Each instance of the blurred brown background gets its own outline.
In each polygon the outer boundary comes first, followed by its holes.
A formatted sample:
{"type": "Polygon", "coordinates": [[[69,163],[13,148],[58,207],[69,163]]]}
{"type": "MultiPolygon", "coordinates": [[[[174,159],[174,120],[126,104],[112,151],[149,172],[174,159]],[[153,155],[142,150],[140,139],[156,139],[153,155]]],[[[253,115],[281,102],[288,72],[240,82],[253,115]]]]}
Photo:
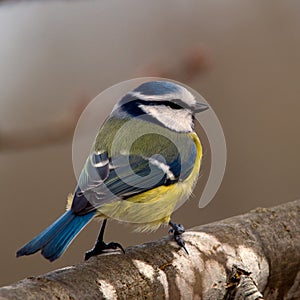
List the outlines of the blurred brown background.
{"type": "MultiPolygon", "coordinates": [[[[99,223],[93,222],[79,235],[62,258],[51,264],[39,255],[16,259],[15,254],[17,249],[46,227],[64,211],[66,195],[73,190],[76,183],[73,171],[70,140],[49,142],[44,146],[33,145],[26,150],[10,139],[20,131],[48,137],[49,125],[57,118],[63,118],[83,99],[91,99],[107,87],[135,76],[166,74],[183,81],[199,92],[208,100],[220,119],[226,136],[228,151],[227,169],[222,185],[215,198],[208,206],[199,210],[197,197],[188,202],[175,213],[174,219],[183,223],[187,228],[245,212],[258,206],[271,206],[298,198],[300,194],[299,178],[300,174],[300,143],[299,139],[300,81],[300,3],[296,1],[135,1],[54,1],[44,2],[30,1],[0,2],[0,184],[1,190],[0,233],[1,248],[0,263],[0,285],[7,284],[27,276],[42,273],[82,261],[84,252],[92,247],[98,232],[99,223]],[[199,45],[204,53],[197,74],[185,75],[184,58],[190,50],[199,45]]],[[[139,234],[130,232],[130,227],[111,222],[106,233],[106,241],[117,241],[126,246],[150,240],[166,234],[166,227],[153,234],[139,234]]],[[[103,120],[106,111],[98,118],[103,120]]]]}

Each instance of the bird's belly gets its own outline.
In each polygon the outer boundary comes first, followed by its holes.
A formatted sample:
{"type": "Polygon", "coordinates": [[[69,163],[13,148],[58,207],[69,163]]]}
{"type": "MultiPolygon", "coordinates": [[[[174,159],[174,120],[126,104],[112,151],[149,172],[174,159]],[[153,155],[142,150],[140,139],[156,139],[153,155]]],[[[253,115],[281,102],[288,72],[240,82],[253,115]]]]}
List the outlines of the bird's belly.
{"type": "Polygon", "coordinates": [[[191,191],[187,191],[181,183],[170,186],[162,186],[135,196],[124,200],[120,200],[103,206],[98,209],[99,216],[105,216],[116,220],[133,224],[140,230],[155,230],[161,223],[165,223],[169,221],[171,213],[174,211],[176,204],[180,201],[186,200],[189,196],[191,191]]]}
{"type": "Polygon", "coordinates": [[[170,216],[174,210],[180,206],[190,197],[198,178],[202,156],[202,147],[200,141],[195,133],[191,133],[190,136],[194,141],[196,145],[197,151],[194,167],[190,175],[182,182],[178,182],[174,184],[166,186],[161,186],[137,195],[131,197],[124,200],[113,201],[98,208],[96,216],[101,219],[106,218],[111,218],[119,221],[133,224],[137,231],[152,231],[157,229],[161,224],[169,222],[170,216]]]}
{"type": "Polygon", "coordinates": [[[121,200],[107,204],[99,208],[96,217],[100,217],[103,218],[108,217],[119,221],[133,224],[137,231],[155,231],[161,224],[169,222],[170,216],[174,210],[180,206],[190,197],[197,179],[200,166],[200,162],[196,163],[195,167],[188,179],[183,182],[179,182],[175,184],[167,186],[161,186],[152,190],[136,195],[125,200],[121,200]]]}

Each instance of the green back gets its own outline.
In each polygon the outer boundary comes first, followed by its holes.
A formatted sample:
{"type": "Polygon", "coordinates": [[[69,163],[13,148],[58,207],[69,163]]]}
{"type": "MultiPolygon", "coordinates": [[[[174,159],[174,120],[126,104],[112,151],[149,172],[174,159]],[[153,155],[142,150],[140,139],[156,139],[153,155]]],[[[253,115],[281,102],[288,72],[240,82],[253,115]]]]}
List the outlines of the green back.
{"type": "Polygon", "coordinates": [[[191,148],[195,144],[188,134],[184,133],[178,133],[157,124],[149,122],[136,118],[130,119],[123,119],[109,118],[104,124],[97,135],[94,146],[94,150],[99,151],[107,151],[109,157],[114,157],[123,154],[128,155],[129,153],[132,155],[138,155],[144,157],[150,157],[156,154],[159,154],[163,156],[167,162],[173,161],[178,155],[179,152],[182,160],[189,160],[191,148]]]}

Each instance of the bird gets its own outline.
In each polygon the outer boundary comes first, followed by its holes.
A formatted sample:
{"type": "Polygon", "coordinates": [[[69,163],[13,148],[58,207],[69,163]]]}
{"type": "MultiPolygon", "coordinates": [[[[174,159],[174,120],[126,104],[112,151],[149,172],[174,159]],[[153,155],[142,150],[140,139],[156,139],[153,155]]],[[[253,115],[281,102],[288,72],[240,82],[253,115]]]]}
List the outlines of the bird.
{"type": "Polygon", "coordinates": [[[100,128],[79,177],[78,182],[73,194],[69,197],[66,211],[50,226],[17,251],[16,256],[30,255],[40,251],[43,256],[50,261],[58,259],[65,251],[73,240],[86,225],[93,219],[103,220],[94,248],[85,253],[85,259],[113,250],[125,252],[121,244],[116,242],[104,243],[104,233],[108,219],[117,220],[120,224],[129,223],[138,231],[154,231],[164,224],[170,226],[170,232],[179,246],[188,252],[182,235],[185,231],[183,225],[172,222],[171,217],[174,210],[190,197],[198,179],[202,157],[202,145],[195,129],[195,114],[204,111],[209,108],[207,104],[197,101],[196,96],[181,84],[167,80],[145,81],[126,94],[119,100],[106,120],[100,128]]]}

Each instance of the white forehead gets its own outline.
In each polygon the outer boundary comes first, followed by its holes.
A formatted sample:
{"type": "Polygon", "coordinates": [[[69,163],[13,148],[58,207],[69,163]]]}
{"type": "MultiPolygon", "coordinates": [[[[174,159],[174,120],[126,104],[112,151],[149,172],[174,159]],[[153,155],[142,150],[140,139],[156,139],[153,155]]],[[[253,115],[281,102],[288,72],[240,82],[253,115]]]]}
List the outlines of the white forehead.
{"type": "Polygon", "coordinates": [[[139,99],[149,101],[171,101],[175,99],[179,99],[185,103],[189,106],[193,106],[196,102],[195,97],[184,87],[179,85],[172,82],[164,81],[153,81],[144,83],[137,88],[128,94],[139,99]]]}

